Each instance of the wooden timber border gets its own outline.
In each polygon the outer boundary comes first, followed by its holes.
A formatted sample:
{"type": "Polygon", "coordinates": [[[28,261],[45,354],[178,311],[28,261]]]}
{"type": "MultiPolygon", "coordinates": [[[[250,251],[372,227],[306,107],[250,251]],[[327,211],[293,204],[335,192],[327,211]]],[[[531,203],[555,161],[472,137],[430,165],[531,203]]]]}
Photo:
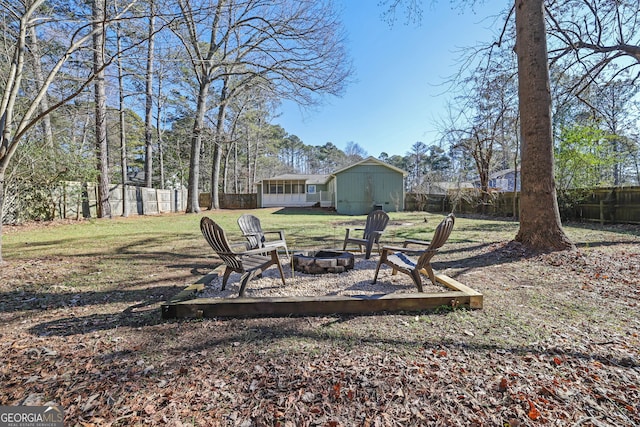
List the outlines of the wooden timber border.
{"type": "Polygon", "coordinates": [[[230,317],[299,316],[329,314],[371,314],[385,312],[398,312],[402,311],[413,312],[433,310],[439,307],[463,307],[480,310],[483,306],[483,298],[482,294],[445,275],[439,274],[435,279],[450,290],[445,292],[423,293],[384,294],[360,296],[315,296],[240,298],[193,298],[198,291],[202,289],[207,281],[207,276],[195,284],[191,285],[161,307],[162,319],[212,318],[230,317]]]}

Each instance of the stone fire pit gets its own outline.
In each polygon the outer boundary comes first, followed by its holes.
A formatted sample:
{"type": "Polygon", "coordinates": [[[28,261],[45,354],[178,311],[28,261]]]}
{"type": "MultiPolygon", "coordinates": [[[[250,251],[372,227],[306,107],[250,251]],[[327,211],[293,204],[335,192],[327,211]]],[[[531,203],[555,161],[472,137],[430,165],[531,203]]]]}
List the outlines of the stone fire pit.
{"type": "Polygon", "coordinates": [[[341,273],[354,268],[354,254],[347,252],[324,250],[318,251],[310,251],[294,254],[292,258],[293,262],[293,270],[308,274],[341,273]]]}

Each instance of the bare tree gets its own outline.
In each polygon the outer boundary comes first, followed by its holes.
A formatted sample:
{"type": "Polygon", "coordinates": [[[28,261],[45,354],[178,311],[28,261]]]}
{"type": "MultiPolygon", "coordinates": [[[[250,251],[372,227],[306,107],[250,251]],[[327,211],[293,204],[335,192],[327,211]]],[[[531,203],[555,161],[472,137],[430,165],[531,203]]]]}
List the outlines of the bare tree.
{"type": "Polygon", "coordinates": [[[110,181],[107,144],[106,99],[105,76],[105,50],[106,36],[104,23],[106,19],[106,0],[92,0],[93,30],[93,72],[95,76],[94,83],[95,117],[95,129],[97,168],[99,173],[98,182],[98,218],[111,217],[111,206],[109,196],[110,181]]]}
{"type": "Polygon", "coordinates": [[[147,42],[147,60],[145,76],[145,161],[144,165],[145,175],[145,185],[149,188],[153,188],[153,95],[154,63],[155,33],[156,8],[154,0],[149,0],[149,10],[147,42]]]}
{"type": "Polygon", "coordinates": [[[345,153],[349,159],[349,161],[353,163],[361,160],[367,157],[368,155],[367,151],[357,143],[353,141],[348,141],[345,147],[345,153]]]}
{"type": "MultiPolygon", "coordinates": [[[[521,183],[520,228],[515,240],[530,248],[540,250],[560,250],[574,247],[563,231],[560,220],[554,178],[553,145],[549,67],[546,42],[544,0],[515,0],[514,4],[516,27],[516,51],[518,58],[518,86],[522,142],[521,147],[521,183]]],[[[381,3],[387,7],[388,16],[393,16],[396,8],[403,0],[386,0],[381,3]]],[[[416,0],[405,0],[411,8],[421,8],[416,0]]]]}
{"type": "Polygon", "coordinates": [[[612,80],[636,68],[636,73],[632,80],[637,81],[640,77],[640,23],[638,16],[640,12],[640,5],[637,0],[568,0],[561,2],[548,2],[547,27],[549,34],[549,52],[551,64],[564,70],[573,69],[576,77],[571,91],[578,94],[600,77],[612,80]]]}
{"type": "Polygon", "coordinates": [[[124,75],[123,59],[121,54],[122,46],[122,34],[121,23],[115,24],[115,31],[117,50],[116,61],[118,77],[119,125],[120,151],[121,183],[122,181],[122,216],[127,218],[129,210],[129,201],[127,195],[128,162],[127,161],[127,142],[125,102],[124,75]]]}
{"type": "MultiPolygon", "coordinates": [[[[59,11],[54,7],[44,7],[46,2],[42,0],[32,0],[24,2],[8,2],[3,0],[0,4],[5,18],[11,21],[10,27],[16,31],[10,33],[5,32],[6,45],[10,50],[10,57],[6,58],[9,64],[3,76],[4,85],[0,92],[0,212],[2,212],[5,193],[4,183],[6,170],[21,141],[29,131],[50,113],[85,91],[87,87],[95,77],[95,73],[91,73],[78,81],[71,75],[68,86],[58,85],[58,89],[63,87],[69,90],[61,95],[44,111],[40,111],[41,103],[69,60],[74,59],[91,47],[92,38],[130,9],[131,4],[125,5],[116,16],[106,17],[100,26],[92,26],[90,20],[79,16],[70,21],[65,10],[59,11]],[[43,69],[43,79],[35,95],[27,99],[23,96],[25,84],[23,78],[29,71],[29,51],[32,40],[28,37],[35,26],[42,42],[42,34],[46,34],[50,39],[61,35],[57,28],[64,23],[69,26],[65,30],[65,39],[70,41],[63,46],[58,39],[56,49],[48,50],[47,69],[43,69]]],[[[0,261],[3,259],[0,245],[0,261]]],[[[0,236],[2,231],[0,223],[0,236]]]]}
{"type": "Polygon", "coordinates": [[[106,10],[107,6],[106,0],[93,0],[91,6],[93,17],[93,73],[95,77],[94,82],[96,156],[98,164],[98,218],[111,218],[111,204],[109,198],[110,181],[109,176],[109,157],[107,146],[107,97],[105,83],[105,58],[106,30],[105,25],[107,14],[106,10]]]}
{"type": "MultiPolygon", "coordinates": [[[[547,26],[549,34],[550,60],[556,75],[572,77],[570,84],[564,81],[562,87],[566,93],[577,97],[588,105],[593,112],[598,112],[604,119],[609,132],[620,137],[612,138],[613,149],[620,152],[629,146],[628,139],[618,134],[621,129],[615,122],[620,119],[620,104],[602,109],[596,105],[610,98],[613,93],[623,94],[623,91],[634,91],[632,86],[637,86],[640,76],[640,22],[638,18],[640,11],[640,4],[635,0],[610,1],[606,0],[569,0],[562,2],[548,2],[547,26]],[[598,92],[605,96],[594,95],[598,92]]],[[[620,183],[623,165],[617,163],[614,167],[614,183],[620,183]]]]}
{"type": "Polygon", "coordinates": [[[601,123],[601,127],[609,134],[607,140],[615,160],[612,171],[608,174],[613,177],[610,181],[615,185],[619,185],[624,182],[623,169],[629,154],[628,134],[629,130],[634,128],[634,120],[638,119],[637,114],[631,114],[633,107],[633,101],[640,88],[627,79],[617,78],[619,79],[602,82],[592,86],[587,97],[583,92],[578,98],[588,106],[594,119],[601,123]]]}
{"type": "MultiPolygon", "coordinates": [[[[41,51],[35,26],[30,27],[30,33],[31,45],[29,50],[33,56],[34,71],[36,84],[38,91],[44,84],[44,77],[41,58],[41,51]]],[[[46,141],[47,146],[53,147],[53,132],[51,124],[50,115],[46,114],[41,121],[46,141]]],[[[40,105],[40,112],[46,112],[49,108],[49,103],[47,94],[45,94],[42,99],[40,105]]]]}
{"type": "MultiPolygon", "coordinates": [[[[218,1],[214,8],[184,0],[178,0],[184,19],[183,25],[176,26],[174,30],[190,56],[194,73],[199,86],[193,132],[189,176],[187,212],[199,212],[198,200],[200,165],[201,134],[205,115],[209,110],[208,100],[212,86],[215,82],[222,82],[225,75],[233,75],[238,77],[219,100],[218,118],[224,118],[224,103],[228,102],[247,85],[253,84],[256,79],[262,80],[279,96],[293,99],[304,104],[313,104],[316,100],[315,95],[319,93],[339,94],[350,72],[349,63],[345,59],[339,22],[336,18],[334,8],[329,1],[295,0],[234,0],[218,1]]],[[[218,181],[220,156],[219,133],[216,132],[213,167],[212,198],[213,207],[217,208],[218,181]]]]}
{"type": "Polygon", "coordinates": [[[516,125],[517,105],[517,88],[515,64],[512,58],[513,52],[502,47],[482,57],[480,62],[469,77],[457,84],[464,88],[449,108],[449,117],[443,126],[443,136],[449,143],[452,150],[460,150],[462,158],[472,159],[476,170],[480,189],[480,206],[483,213],[489,203],[490,195],[489,181],[491,172],[497,169],[504,169],[512,166],[511,159],[518,157],[513,154],[516,150],[514,137],[519,131],[516,125]]]}
{"type": "Polygon", "coordinates": [[[428,146],[419,140],[411,146],[411,151],[407,153],[407,159],[411,166],[409,173],[408,182],[407,184],[411,190],[416,193],[426,193],[426,189],[423,185],[423,176],[426,171],[426,167],[428,146]]]}

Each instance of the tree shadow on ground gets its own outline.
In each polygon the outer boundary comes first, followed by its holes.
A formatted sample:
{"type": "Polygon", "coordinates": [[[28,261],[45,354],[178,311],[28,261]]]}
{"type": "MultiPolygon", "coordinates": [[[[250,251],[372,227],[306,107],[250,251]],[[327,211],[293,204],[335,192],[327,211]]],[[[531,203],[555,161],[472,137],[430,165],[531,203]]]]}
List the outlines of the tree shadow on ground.
{"type": "MultiPolygon", "coordinates": [[[[0,310],[6,313],[13,312],[38,311],[77,307],[96,306],[106,304],[141,301],[141,300],[157,302],[167,300],[183,290],[183,286],[150,286],[143,289],[116,290],[104,291],[62,292],[58,293],[52,292],[33,292],[17,291],[0,293],[0,300],[4,301],[0,305],[0,310]]],[[[144,283],[149,284],[149,280],[144,283]]]]}
{"type": "MultiPolygon", "coordinates": [[[[144,309],[170,299],[184,289],[179,286],[151,286],[138,290],[116,290],[104,292],[64,293],[43,293],[7,292],[0,295],[0,299],[14,302],[0,304],[0,309],[5,312],[11,311],[39,310],[75,306],[97,305],[106,303],[144,301],[130,307],[122,312],[65,318],[43,323],[31,328],[32,333],[39,335],[60,335],[64,336],[84,333],[96,330],[106,330],[126,326],[145,327],[165,322],[161,318],[158,308],[144,309]],[[69,303],[73,297],[73,304],[69,303]]],[[[436,271],[451,269],[455,270],[457,275],[476,268],[480,268],[515,262],[538,254],[528,252],[517,242],[493,242],[462,247],[450,247],[440,252],[433,261],[433,266],[436,271]],[[469,256],[463,255],[479,251],[482,253],[469,256]],[[438,259],[441,255],[444,259],[438,259]]],[[[190,268],[193,275],[204,275],[210,271],[207,264],[194,262],[173,264],[167,267],[181,269],[190,268]]],[[[621,244],[618,242],[609,242],[588,243],[589,247],[621,244]]],[[[218,260],[212,260],[211,268],[220,264],[218,260]]]]}
{"type": "Polygon", "coordinates": [[[161,318],[158,306],[159,300],[154,298],[150,298],[147,300],[131,306],[121,312],[94,314],[83,316],[75,316],[58,319],[52,321],[41,323],[33,327],[29,328],[29,332],[37,336],[67,336],[80,335],[100,331],[110,330],[125,327],[147,327],[165,323],[167,322],[161,318]]]}
{"type": "Polygon", "coordinates": [[[567,222],[562,225],[566,227],[571,227],[601,232],[603,231],[623,234],[628,235],[640,236],[640,225],[634,224],[606,224],[602,225],[597,223],[577,222],[567,222]]]}
{"type": "MultiPolygon", "coordinates": [[[[392,338],[381,337],[376,335],[332,332],[323,334],[322,330],[338,323],[354,320],[372,315],[333,315],[321,325],[312,329],[299,325],[306,325],[295,318],[277,318],[266,325],[253,324],[240,327],[227,328],[223,333],[204,336],[202,340],[192,341],[173,350],[181,353],[194,353],[213,348],[224,348],[244,343],[256,348],[266,345],[272,345],[274,341],[297,339],[305,341],[326,342],[338,347],[352,348],[355,341],[359,345],[390,346],[396,348],[436,347],[458,348],[463,351],[508,353],[518,356],[535,354],[548,356],[561,355],[589,361],[598,361],[608,366],[636,368],[640,367],[639,361],[628,357],[618,357],[613,355],[583,352],[575,350],[568,351],[559,347],[541,348],[534,344],[519,345],[476,342],[462,342],[453,338],[431,339],[412,339],[411,334],[405,335],[399,334],[392,338]]],[[[447,311],[433,311],[426,312],[433,316],[447,315],[447,311]]]]}
{"type": "MultiPolygon", "coordinates": [[[[137,327],[150,326],[161,323],[159,311],[153,309],[153,313],[136,309],[142,304],[138,304],[120,313],[95,314],[82,317],[71,317],[43,323],[31,328],[31,332],[37,335],[57,335],[66,336],[85,333],[100,330],[114,329],[118,327],[133,326],[137,327]]],[[[86,300],[83,304],[89,304],[93,299],[94,303],[107,301],[114,302],[113,295],[120,302],[145,300],[142,306],[155,304],[162,300],[169,300],[169,290],[174,295],[183,289],[173,287],[152,287],[145,291],[109,292],[97,293],[92,300],[86,300]],[[141,292],[150,292],[146,298],[142,298],[141,292]]],[[[503,256],[496,256],[493,251],[486,254],[464,259],[464,264],[467,268],[471,268],[475,265],[483,265],[510,262],[516,260],[503,256]]],[[[446,261],[433,264],[436,270],[449,267],[460,267],[460,261],[446,261]]],[[[188,267],[188,265],[175,265],[172,267],[188,267]]],[[[64,299],[64,295],[54,295],[64,299]]],[[[413,285],[409,280],[406,285],[413,285]]],[[[489,245],[478,245],[479,248],[489,245]]]]}

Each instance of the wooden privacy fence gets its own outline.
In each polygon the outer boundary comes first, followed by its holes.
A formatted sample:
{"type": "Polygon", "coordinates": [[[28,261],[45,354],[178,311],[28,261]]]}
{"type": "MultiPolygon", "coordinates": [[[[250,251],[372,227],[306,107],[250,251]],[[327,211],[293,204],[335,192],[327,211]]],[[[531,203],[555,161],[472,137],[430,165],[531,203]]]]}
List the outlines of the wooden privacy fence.
{"type": "Polygon", "coordinates": [[[576,205],[574,209],[576,218],[588,221],[596,221],[602,223],[633,223],[640,224],[640,187],[608,187],[604,188],[599,188],[577,194],[576,196],[580,201],[576,205]]]}
{"type": "MultiPolygon", "coordinates": [[[[564,219],[605,223],[627,223],[640,224],[640,187],[610,187],[585,190],[572,190],[565,195],[565,199],[572,202],[561,204],[561,212],[564,219]]],[[[493,193],[486,204],[481,203],[479,196],[470,191],[462,196],[458,194],[434,195],[407,193],[405,199],[405,211],[449,212],[453,210],[457,213],[483,213],[491,215],[510,217],[516,216],[519,208],[519,193],[493,193]]],[[[129,201],[127,215],[151,215],[186,211],[187,189],[165,190],[133,186],[126,186],[126,196],[129,201]]],[[[55,193],[56,202],[55,217],[72,219],[97,217],[97,185],[93,183],[65,182],[55,193]]],[[[228,194],[220,193],[221,209],[257,209],[257,194],[228,194]]],[[[113,216],[121,216],[123,212],[123,192],[122,185],[117,185],[110,188],[109,197],[113,216]]],[[[210,193],[199,193],[200,206],[209,206],[210,193]]]]}
{"type": "MultiPolygon", "coordinates": [[[[437,194],[427,194],[407,193],[405,197],[405,211],[417,211],[438,212],[447,213],[453,211],[460,213],[481,213],[500,216],[514,216],[513,193],[493,193],[489,198],[488,202],[482,203],[480,193],[474,189],[465,189],[460,192],[453,192],[447,195],[437,194]]],[[[519,194],[517,194],[515,209],[517,213],[519,199],[519,194]]]]}
{"type": "MultiPolygon", "coordinates": [[[[257,209],[257,193],[251,193],[245,194],[237,193],[220,193],[219,196],[220,209],[257,209]]],[[[211,193],[199,193],[199,205],[204,208],[208,208],[211,204],[211,193]]]]}
{"type": "MultiPolygon", "coordinates": [[[[157,189],[125,185],[128,204],[127,209],[127,215],[153,215],[171,212],[177,212],[186,210],[187,189],[157,189]]],[[[60,188],[56,205],[56,217],[73,219],[97,217],[97,185],[93,183],[65,182],[60,188]]],[[[125,195],[122,185],[116,185],[109,190],[109,200],[113,216],[122,216],[124,204],[123,200],[125,195]]]]}
{"type": "MultiPolygon", "coordinates": [[[[564,219],[605,223],[625,223],[640,224],[640,186],[632,187],[607,187],[591,189],[571,190],[564,195],[560,210],[564,219]]],[[[469,196],[470,192],[464,197],[460,197],[454,194],[444,195],[430,195],[407,193],[406,197],[405,210],[419,210],[431,212],[450,212],[452,208],[459,213],[483,213],[491,215],[510,217],[518,215],[520,193],[493,193],[486,204],[482,204],[479,195],[469,196]]]]}
{"type": "Polygon", "coordinates": [[[433,194],[406,193],[405,198],[405,204],[404,209],[407,211],[416,211],[439,212],[449,212],[449,199],[447,195],[433,194]]]}

